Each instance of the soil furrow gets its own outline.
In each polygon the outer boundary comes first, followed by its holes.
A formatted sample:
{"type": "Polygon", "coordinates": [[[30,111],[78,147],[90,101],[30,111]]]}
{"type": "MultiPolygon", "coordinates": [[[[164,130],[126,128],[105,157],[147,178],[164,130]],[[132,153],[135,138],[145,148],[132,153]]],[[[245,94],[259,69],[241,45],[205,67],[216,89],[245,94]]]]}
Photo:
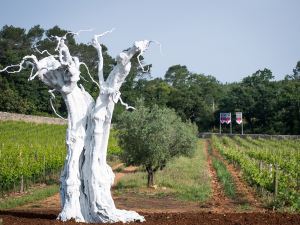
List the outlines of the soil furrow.
{"type": "Polygon", "coordinates": [[[225,212],[232,211],[232,210],[235,206],[231,200],[227,197],[225,195],[223,188],[218,180],[216,172],[212,164],[212,155],[214,155],[213,151],[211,155],[208,151],[209,142],[207,139],[205,142],[205,152],[207,155],[208,165],[208,169],[211,179],[212,196],[210,201],[206,204],[209,204],[211,208],[211,211],[220,213],[225,212]]]}
{"type": "Polygon", "coordinates": [[[236,199],[232,200],[235,205],[238,206],[243,207],[248,210],[255,211],[260,211],[265,210],[262,205],[262,204],[258,199],[258,197],[254,189],[250,187],[244,179],[242,175],[242,172],[232,164],[227,161],[217,150],[212,148],[212,155],[224,163],[227,169],[232,176],[236,187],[236,191],[237,195],[236,199]]]}

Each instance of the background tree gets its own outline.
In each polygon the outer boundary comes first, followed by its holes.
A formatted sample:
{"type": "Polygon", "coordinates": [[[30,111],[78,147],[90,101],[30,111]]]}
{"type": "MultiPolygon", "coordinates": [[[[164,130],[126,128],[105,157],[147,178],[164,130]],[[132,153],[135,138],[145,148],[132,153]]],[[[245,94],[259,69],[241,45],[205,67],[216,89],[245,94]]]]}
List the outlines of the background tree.
{"type": "Polygon", "coordinates": [[[199,131],[208,131],[212,129],[215,121],[214,117],[214,113],[218,106],[218,101],[222,93],[221,86],[217,80],[212,76],[206,76],[203,74],[198,74],[189,72],[185,66],[176,65],[169,68],[165,76],[165,81],[169,83],[172,87],[167,104],[167,106],[173,108],[180,115],[183,120],[189,120],[196,123],[198,127],[199,131]]]}
{"type": "MultiPolygon", "coordinates": [[[[287,75],[284,80],[275,81],[270,70],[266,69],[260,70],[244,78],[241,82],[221,84],[215,77],[192,72],[184,65],[174,65],[169,68],[164,76],[156,74],[164,78],[151,79],[151,65],[148,65],[142,70],[135,54],[131,59],[132,69],[128,75],[127,80],[121,88],[122,96],[124,101],[133,104],[137,98],[144,98],[146,106],[150,107],[155,104],[173,108],[183,121],[190,120],[196,123],[200,132],[217,131],[219,124],[219,111],[228,112],[243,111],[245,133],[294,134],[300,134],[299,101],[299,88],[300,60],[296,65],[291,74],[287,75]]],[[[27,81],[30,68],[24,68],[20,73],[8,75],[0,72],[0,111],[4,111],[40,115],[54,115],[49,103],[50,96],[46,87],[38,79],[28,83],[27,81]]],[[[54,41],[56,36],[63,36],[67,31],[56,26],[46,30],[37,25],[26,31],[25,29],[11,26],[4,26],[0,31],[0,70],[9,64],[17,64],[23,55],[39,54],[38,50],[47,50],[50,54],[55,54],[56,43],[54,41]]],[[[77,57],[88,66],[93,79],[97,79],[97,53],[91,44],[77,43],[74,38],[70,35],[66,37],[66,42],[72,55],[77,57]]],[[[78,82],[96,99],[98,93],[98,88],[91,80],[86,68],[80,66],[81,78],[78,82]]],[[[101,44],[104,59],[103,72],[105,80],[116,64],[116,60],[109,55],[107,47],[101,44]]],[[[62,97],[58,95],[53,102],[55,109],[66,118],[67,110],[62,97]]],[[[117,122],[118,117],[125,109],[117,104],[112,121],[117,122]]],[[[240,126],[236,126],[237,132],[241,131],[240,126]]],[[[48,55],[45,51],[43,56],[48,55]]]]}
{"type": "Polygon", "coordinates": [[[280,90],[279,94],[278,103],[278,112],[277,112],[280,117],[278,120],[282,122],[282,126],[277,129],[285,134],[300,134],[300,94],[299,96],[300,90],[300,61],[298,61],[294,70],[293,71],[293,75],[287,75],[283,81],[278,82],[280,90]]]}
{"type": "Polygon", "coordinates": [[[189,78],[190,73],[187,68],[186,66],[179,65],[175,65],[170,67],[169,68],[165,75],[165,81],[169,83],[171,86],[176,87],[184,85],[186,83],[188,76],[189,78]]]}
{"type": "Polygon", "coordinates": [[[145,101],[146,106],[151,106],[155,104],[156,104],[160,106],[166,106],[169,100],[172,88],[170,85],[161,78],[156,78],[151,80],[143,79],[139,79],[134,89],[136,93],[137,98],[143,98],[145,101]]]}
{"type": "MultiPolygon", "coordinates": [[[[272,73],[268,68],[263,70],[259,70],[250,76],[243,79],[241,83],[236,83],[229,86],[228,92],[224,95],[220,101],[220,110],[230,112],[242,111],[244,119],[244,129],[246,133],[257,133],[280,134],[299,134],[299,109],[298,105],[299,99],[297,92],[299,89],[299,82],[291,77],[294,76],[287,76],[284,81],[272,81],[273,77],[272,73]]],[[[216,115],[216,118],[218,116],[219,110],[216,115]]]]}

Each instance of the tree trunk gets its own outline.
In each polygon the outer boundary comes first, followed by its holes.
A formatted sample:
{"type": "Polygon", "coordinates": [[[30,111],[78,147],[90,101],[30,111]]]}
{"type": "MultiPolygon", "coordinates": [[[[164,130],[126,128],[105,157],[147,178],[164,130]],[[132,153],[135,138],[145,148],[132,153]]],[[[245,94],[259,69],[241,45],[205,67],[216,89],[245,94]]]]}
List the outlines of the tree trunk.
{"type": "Polygon", "coordinates": [[[118,64],[109,76],[103,87],[103,90],[98,97],[94,108],[91,122],[92,136],[86,146],[85,159],[82,170],[84,182],[86,200],[89,204],[89,209],[84,214],[86,221],[98,223],[115,222],[122,221],[123,223],[137,220],[144,221],[144,218],[135,212],[131,211],[121,210],[116,209],[114,202],[111,195],[110,189],[114,182],[114,177],[115,177],[111,168],[106,162],[108,142],[112,117],[115,104],[118,100],[119,96],[119,90],[130,70],[130,59],[135,53],[136,49],[131,49],[125,54],[120,54],[118,58],[118,64]]]}
{"type": "Polygon", "coordinates": [[[70,94],[62,94],[68,110],[68,127],[66,136],[67,154],[63,171],[60,178],[61,184],[60,192],[61,198],[62,212],[60,213],[58,218],[63,221],[73,219],[84,222],[83,209],[79,198],[85,193],[82,189],[80,169],[80,158],[83,154],[88,118],[88,116],[94,105],[94,101],[88,93],[76,87],[70,94]]]}
{"type": "Polygon", "coordinates": [[[147,166],[146,169],[148,174],[147,181],[147,186],[148,188],[153,186],[154,184],[154,171],[151,166],[147,166]]]}

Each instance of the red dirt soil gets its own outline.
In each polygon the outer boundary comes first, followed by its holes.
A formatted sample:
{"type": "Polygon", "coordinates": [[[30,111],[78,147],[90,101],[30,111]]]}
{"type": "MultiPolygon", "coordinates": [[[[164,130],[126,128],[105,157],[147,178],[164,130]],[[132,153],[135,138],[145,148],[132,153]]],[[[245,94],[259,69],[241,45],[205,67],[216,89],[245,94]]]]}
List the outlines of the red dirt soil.
{"type": "MultiPolygon", "coordinates": [[[[201,225],[199,224],[208,225],[255,225],[300,225],[300,215],[298,214],[290,215],[292,214],[270,213],[225,213],[227,214],[198,212],[199,213],[142,213],[145,217],[146,221],[142,224],[147,225],[173,225],[177,224],[184,225],[201,225]]],[[[66,225],[85,224],[83,223],[75,223],[74,221],[62,222],[56,220],[59,211],[50,211],[46,212],[40,211],[35,212],[15,211],[8,211],[6,212],[0,212],[0,217],[3,218],[3,225],[9,224],[10,225],[58,225],[66,225]]],[[[137,224],[141,224],[140,222],[135,222],[131,225],[137,224]]],[[[121,225],[122,223],[114,223],[121,225]]]]}

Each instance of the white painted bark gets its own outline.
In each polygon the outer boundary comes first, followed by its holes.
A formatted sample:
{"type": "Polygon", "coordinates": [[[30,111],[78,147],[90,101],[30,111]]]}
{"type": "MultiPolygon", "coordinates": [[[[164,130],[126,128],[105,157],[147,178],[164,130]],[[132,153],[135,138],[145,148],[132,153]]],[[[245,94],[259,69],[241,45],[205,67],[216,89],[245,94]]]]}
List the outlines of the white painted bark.
{"type": "MultiPolygon", "coordinates": [[[[116,222],[120,221],[124,222],[128,222],[136,220],[144,221],[143,217],[132,211],[120,210],[116,209],[114,202],[111,195],[110,189],[114,181],[114,175],[111,168],[106,161],[108,143],[111,121],[114,108],[120,96],[119,90],[129,72],[131,67],[130,60],[134,54],[140,51],[136,44],[126,52],[120,53],[117,57],[117,64],[106,80],[104,82],[101,65],[103,65],[101,57],[99,57],[99,69],[98,73],[99,77],[99,82],[101,86],[100,94],[96,101],[92,119],[93,135],[89,144],[86,148],[85,156],[86,160],[83,166],[83,171],[88,175],[84,177],[84,187],[87,187],[86,193],[88,193],[87,197],[87,201],[90,205],[89,212],[86,212],[85,216],[89,222],[116,222]]],[[[95,37],[94,41],[94,45],[98,51],[99,55],[101,55],[101,47],[95,37]]]]}
{"type": "Polygon", "coordinates": [[[68,125],[66,137],[67,153],[64,168],[61,174],[61,187],[60,189],[62,210],[58,217],[59,220],[65,221],[73,219],[79,222],[99,223],[118,222],[144,221],[144,217],[133,211],[120,210],[116,208],[110,191],[111,187],[114,182],[114,174],[111,168],[107,163],[107,149],[111,123],[114,107],[120,98],[120,88],[129,72],[131,67],[130,59],[137,53],[142,54],[147,48],[150,42],[146,41],[135,42],[133,46],[128,50],[121,53],[117,56],[117,63],[105,82],[103,75],[103,59],[101,46],[97,39],[107,33],[96,35],[93,40],[93,46],[97,49],[99,60],[98,70],[100,93],[95,103],[93,99],[84,89],[77,86],[77,82],[80,78],[80,73],[79,68],[82,63],[76,57],[72,57],[64,41],[66,37],[56,37],[58,44],[56,49],[59,53],[59,56],[49,56],[39,60],[34,56],[26,56],[20,64],[7,67],[2,71],[7,70],[13,67],[20,67],[16,72],[21,70],[25,61],[31,59],[38,70],[36,74],[30,75],[29,80],[33,80],[36,76],[53,89],[51,92],[56,91],[60,92],[65,102],[68,112],[68,125]]]}

